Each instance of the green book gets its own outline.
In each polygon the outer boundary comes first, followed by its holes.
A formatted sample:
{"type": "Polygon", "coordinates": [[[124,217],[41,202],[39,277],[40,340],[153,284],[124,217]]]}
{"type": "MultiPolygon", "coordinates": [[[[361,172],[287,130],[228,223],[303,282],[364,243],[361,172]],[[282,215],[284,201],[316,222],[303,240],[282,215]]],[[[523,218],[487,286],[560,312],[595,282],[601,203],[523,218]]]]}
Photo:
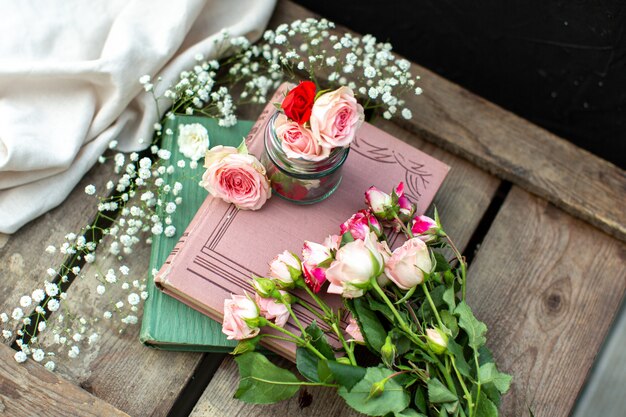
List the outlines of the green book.
{"type": "MultiPolygon", "coordinates": [[[[230,352],[237,342],[227,340],[221,329],[221,324],[158,290],[154,284],[152,271],[148,277],[147,291],[149,295],[145,302],[140,340],[148,346],[160,349],[181,351],[230,352]]],[[[163,127],[163,133],[170,129],[174,134],[164,136],[161,148],[171,150],[171,160],[174,165],[180,158],[188,162],[184,168],[179,168],[171,175],[163,175],[166,184],[173,184],[177,181],[184,185],[180,195],[184,201],[171,216],[176,229],[176,235],[168,238],[162,234],[153,237],[149,267],[149,271],[159,270],[171,252],[207,196],[208,192],[197,184],[203,172],[202,165],[193,170],[189,167],[189,160],[178,151],[177,141],[179,126],[185,124],[199,123],[207,129],[211,148],[217,145],[238,146],[253,126],[254,122],[241,120],[233,127],[225,128],[218,125],[217,119],[194,116],[178,115],[173,119],[167,119],[163,127]]]]}

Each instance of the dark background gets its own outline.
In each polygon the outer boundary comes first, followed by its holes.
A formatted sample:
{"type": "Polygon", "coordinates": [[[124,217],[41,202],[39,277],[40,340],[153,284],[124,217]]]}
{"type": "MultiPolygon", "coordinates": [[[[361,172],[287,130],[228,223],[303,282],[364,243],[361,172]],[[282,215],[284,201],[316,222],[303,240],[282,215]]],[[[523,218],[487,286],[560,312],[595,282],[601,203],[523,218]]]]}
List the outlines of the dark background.
{"type": "Polygon", "coordinates": [[[307,8],[360,33],[371,33],[381,41],[391,41],[395,51],[413,61],[586,149],[622,167],[626,167],[626,37],[625,30],[626,0],[587,1],[577,0],[560,1],[514,0],[387,0],[331,1],[295,0],[307,8]]]}

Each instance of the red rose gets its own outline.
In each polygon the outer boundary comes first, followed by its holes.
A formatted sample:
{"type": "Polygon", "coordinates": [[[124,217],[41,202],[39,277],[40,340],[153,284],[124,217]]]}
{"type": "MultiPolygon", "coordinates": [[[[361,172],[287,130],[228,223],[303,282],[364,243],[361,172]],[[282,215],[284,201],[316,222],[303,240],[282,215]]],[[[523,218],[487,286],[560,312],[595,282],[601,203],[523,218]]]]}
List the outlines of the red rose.
{"type": "Polygon", "coordinates": [[[304,81],[295,87],[288,93],[283,101],[281,106],[286,116],[290,119],[301,125],[307,122],[310,118],[315,97],[316,89],[315,83],[308,81],[304,81]]]}

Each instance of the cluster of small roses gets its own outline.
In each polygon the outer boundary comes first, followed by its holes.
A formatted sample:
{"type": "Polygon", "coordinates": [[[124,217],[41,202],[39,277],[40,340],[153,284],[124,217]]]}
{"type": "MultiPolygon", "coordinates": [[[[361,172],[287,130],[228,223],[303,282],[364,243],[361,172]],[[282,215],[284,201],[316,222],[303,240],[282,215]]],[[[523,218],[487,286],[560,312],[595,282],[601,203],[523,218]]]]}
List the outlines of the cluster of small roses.
{"type": "MultiPolygon", "coordinates": [[[[319,293],[323,286],[328,283],[326,291],[349,299],[361,297],[375,285],[385,288],[391,281],[401,290],[410,290],[424,283],[425,278],[433,269],[435,264],[426,242],[433,243],[444,234],[438,222],[424,215],[414,216],[415,207],[404,194],[404,186],[401,182],[389,195],[372,186],[365,194],[369,208],[358,212],[340,226],[340,234],[328,236],[322,244],[305,240],[302,251],[302,259],[287,251],[277,256],[270,264],[269,278],[255,278],[253,284],[257,292],[255,300],[240,295],[225,301],[224,332],[231,339],[241,340],[258,335],[260,325],[284,326],[289,317],[288,305],[295,298],[284,291],[296,288],[304,288],[313,295],[319,293]],[[386,241],[385,228],[404,231],[410,238],[401,246],[392,251],[386,241]]],[[[353,340],[363,340],[352,318],[349,333],[353,340]]]]}
{"type": "Polygon", "coordinates": [[[279,114],[274,121],[274,128],[283,150],[288,158],[300,158],[311,161],[320,161],[326,159],[334,149],[348,147],[355,137],[356,132],[364,120],[363,107],[357,102],[351,89],[347,87],[341,87],[333,91],[327,92],[321,91],[316,94],[316,85],[311,81],[303,81],[297,86],[291,89],[280,105],[283,113],[279,114]]]}

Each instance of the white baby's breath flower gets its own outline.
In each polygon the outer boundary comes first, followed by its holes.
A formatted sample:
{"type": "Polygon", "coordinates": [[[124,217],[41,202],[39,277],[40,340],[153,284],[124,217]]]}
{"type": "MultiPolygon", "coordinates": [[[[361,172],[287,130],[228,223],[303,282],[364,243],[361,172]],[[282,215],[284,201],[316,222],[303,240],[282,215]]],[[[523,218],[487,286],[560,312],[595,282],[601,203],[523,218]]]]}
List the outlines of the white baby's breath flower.
{"type": "Polygon", "coordinates": [[[135,293],[130,293],[132,294],[129,294],[127,299],[130,305],[137,305],[140,301],[141,300],[139,295],[135,293]]]}
{"type": "Polygon", "coordinates": [[[106,292],[106,287],[103,285],[98,285],[96,288],[96,290],[97,294],[102,295],[106,292]]]}
{"type": "Polygon", "coordinates": [[[0,322],[5,323],[8,321],[8,315],[5,313],[1,313],[0,316],[0,322]]]}
{"type": "Polygon", "coordinates": [[[8,330],[4,330],[3,329],[2,334],[5,339],[8,339],[12,337],[12,332],[8,330]]]}
{"type": "Polygon", "coordinates": [[[26,295],[20,298],[20,305],[25,308],[30,306],[32,302],[32,300],[30,296],[26,295]]]}
{"type": "Polygon", "coordinates": [[[54,283],[48,282],[46,281],[44,284],[44,288],[47,295],[51,297],[53,297],[57,295],[59,291],[58,285],[54,283]]]}
{"type": "Polygon", "coordinates": [[[91,195],[95,194],[96,190],[95,186],[91,184],[90,184],[85,187],[85,190],[84,190],[87,195],[91,195]]]}
{"type": "Polygon", "coordinates": [[[20,320],[24,315],[23,311],[21,308],[17,307],[12,311],[12,313],[11,317],[15,320],[20,320]]]}
{"type": "Polygon", "coordinates": [[[78,346],[74,345],[73,345],[68,353],[68,356],[73,359],[78,357],[80,353],[80,350],[78,346]]]}
{"type": "Polygon", "coordinates": [[[407,119],[411,119],[412,117],[412,113],[410,109],[406,108],[404,108],[401,113],[403,118],[407,119]]]}
{"type": "Polygon", "coordinates": [[[196,161],[203,157],[208,149],[209,143],[209,138],[207,129],[199,123],[195,123],[191,124],[185,124],[179,126],[178,146],[179,150],[183,155],[192,160],[196,161]]]}
{"type": "Polygon", "coordinates": [[[47,307],[50,312],[54,312],[58,310],[60,305],[59,301],[55,299],[50,299],[47,304],[47,307]]]}
{"type": "Polygon", "coordinates": [[[52,245],[50,245],[46,247],[45,251],[50,254],[52,254],[56,252],[56,247],[52,245]]]}
{"type": "Polygon", "coordinates": [[[47,272],[47,273],[50,277],[54,277],[56,274],[56,270],[52,268],[48,268],[46,272],[47,272]]]}
{"type": "Polygon", "coordinates": [[[41,289],[35,289],[32,294],[32,298],[35,302],[39,302],[43,300],[45,298],[45,294],[43,290],[41,289]]]}
{"type": "Polygon", "coordinates": [[[38,331],[41,332],[45,330],[47,326],[47,323],[44,321],[40,321],[38,325],[38,331]]]}
{"type": "Polygon", "coordinates": [[[144,85],[150,82],[151,78],[150,75],[142,75],[139,79],[139,83],[143,85],[144,85]]]}
{"type": "Polygon", "coordinates": [[[44,366],[48,371],[52,372],[54,371],[56,366],[54,362],[52,361],[47,361],[44,366]]]}
{"type": "Polygon", "coordinates": [[[415,92],[416,95],[421,95],[423,92],[422,88],[418,87],[416,87],[414,92],[415,92]]]}
{"type": "Polygon", "coordinates": [[[165,228],[164,233],[166,237],[172,237],[175,235],[176,231],[176,230],[175,226],[171,225],[169,225],[165,228]]]}
{"type": "Polygon", "coordinates": [[[124,265],[123,265],[119,267],[119,271],[123,274],[122,275],[126,276],[128,275],[130,270],[128,266],[124,265]]]}
{"type": "Polygon", "coordinates": [[[112,317],[112,313],[110,311],[106,311],[103,313],[103,317],[106,319],[110,319],[112,317]]]}
{"type": "Polygon", "coordinates": [[[44,359],[45,355],[43,350],[41,349],[35,349],[34,351],[33,349],[32,357],[36,362],[40,362],[44,359]]]}
{"type": "Polygon", "coordinates": [[[19,351],[15,353],[14,358],[16,362],[21,363],[25,362],[27,360],[27,356],[23,351],[19,351]]]}

